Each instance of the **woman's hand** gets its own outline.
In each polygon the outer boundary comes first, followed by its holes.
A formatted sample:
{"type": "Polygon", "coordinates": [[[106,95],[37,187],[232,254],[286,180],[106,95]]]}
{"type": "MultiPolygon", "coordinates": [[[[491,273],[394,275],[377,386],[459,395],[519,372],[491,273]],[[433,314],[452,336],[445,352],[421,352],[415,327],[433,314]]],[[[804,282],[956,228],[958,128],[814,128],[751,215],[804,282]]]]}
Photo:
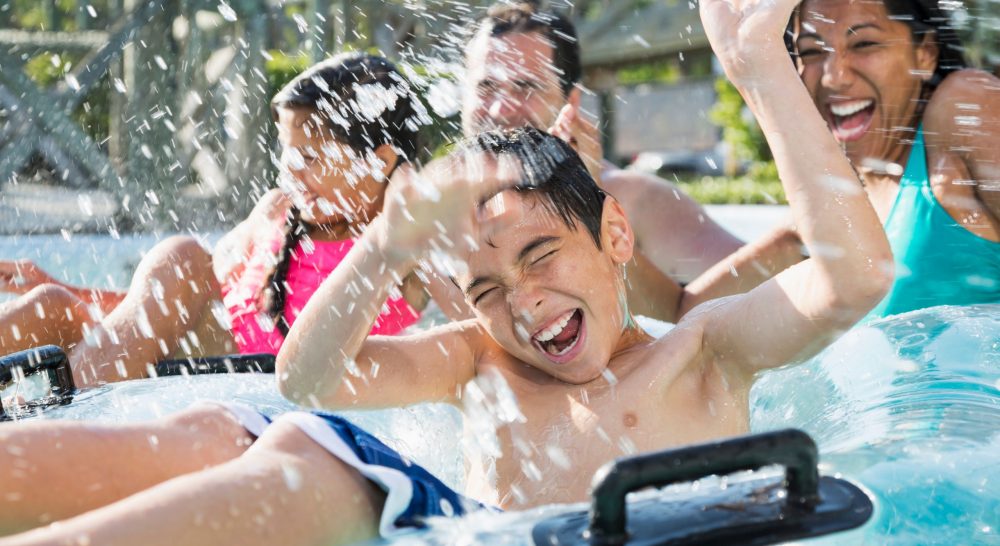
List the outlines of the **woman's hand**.
{"type": "Polygon", "coordinates": [[[24,259],[15,261],[0,261],[0,291],[18,294],[23,294],[42,284],[62,284],[47,273],[30,260],[24,259]]]}
{"type": "Polygon", "coordinates": [[[738,86],[752,87],[754,83],[767,79],[771,70],[777,67],[787,68],[792,66],[783,37],[794,9],[802,0],[700,0],[700,15],[707,36],[729,79],[738,86]]]}

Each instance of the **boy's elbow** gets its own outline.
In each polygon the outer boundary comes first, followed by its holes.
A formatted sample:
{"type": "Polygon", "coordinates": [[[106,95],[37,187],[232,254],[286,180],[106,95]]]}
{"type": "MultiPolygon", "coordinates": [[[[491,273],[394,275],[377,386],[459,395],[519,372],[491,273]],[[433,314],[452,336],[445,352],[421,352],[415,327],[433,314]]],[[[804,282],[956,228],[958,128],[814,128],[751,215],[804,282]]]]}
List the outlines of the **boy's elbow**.
{"type": "Polygon", "coordinates": [[[281,396],[291,401],[298,402],[298,398],[299,388],[292,379],[287,366],[282,360],[279,354],[275,368],[275,373],[278,390],[281,396]]]}
{"type": "Polygon", "coordinates": [[[304,405],[309,398],[313,394],[310,387],[304,384],[301,373],[297,373],[291,365],[285,351],[280,351],[276,358],[275,373],[278,391],[284,398],[297,404],[304,405]]]}
{"type": "Polygon", "coordinates": [[[836,291],[837,297],[836,306],[841,313],[848,317],[854,317],[852,323],[865,315],[873,308],[880,303],[889,292],[895,279],[895,269],[892,254],[871,260],[870,265],[839,286],[836,291]]]}

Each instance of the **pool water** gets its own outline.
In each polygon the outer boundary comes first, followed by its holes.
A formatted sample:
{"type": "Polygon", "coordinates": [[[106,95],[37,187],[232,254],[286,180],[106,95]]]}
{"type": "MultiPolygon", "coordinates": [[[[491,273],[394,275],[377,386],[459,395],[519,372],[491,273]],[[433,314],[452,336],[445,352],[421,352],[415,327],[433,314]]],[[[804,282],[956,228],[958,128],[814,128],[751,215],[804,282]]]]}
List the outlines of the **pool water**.
{"type": "MultiPolygon", "coordinates": [[[[803,364],[762,374],[752,391],[752,431],[797,427],[809,432],[820,447],[823,474],[842,474],[868,490],[877,501],[873,520],[858,530],[801,543],[832,545],[1000,545],[1000,305],[959,308],[936,308],[893,317],[853,330],[819,356],[803,364]]],[[[269,375],[158,378],[117,384],[86,393],[70,406],[49,411],[44,418],[91,419],[105,421],[132,421],[165,415],[201,398],[245,402],[273,414],[294,408],[277,394],[269,375]]],[[[461,488],[464,469],[457,444],[463,423],[456,409],[442,405],[421,405],[408,408],[344,414],[452,485],[461,488]]],[[[391,541],[395,544],[530,544],[531,527],[541,519],[565,511],[567,506],[549,506],[526,512],[507,514],[478,514],[459,520],[438,520],[428,532],[391,541]]],[[[668,503],[726,483],[714,477],[695,485],[675,486],[654,494],[668,503]]]]}
{"type": "Polygon", "coordinates": [[[816,542],[821,544],[950,545],[1000,545],[1000,305],[941,307],[891,317],[864,327],[855,328],[818,358],[803,365],[765,373],[753,387],[751,425],[754,432],[792,426],[808,431],[819,444],[825,473],[841,472],[870,490],[878,500],[874,519],[861,530],[816,542]]]}

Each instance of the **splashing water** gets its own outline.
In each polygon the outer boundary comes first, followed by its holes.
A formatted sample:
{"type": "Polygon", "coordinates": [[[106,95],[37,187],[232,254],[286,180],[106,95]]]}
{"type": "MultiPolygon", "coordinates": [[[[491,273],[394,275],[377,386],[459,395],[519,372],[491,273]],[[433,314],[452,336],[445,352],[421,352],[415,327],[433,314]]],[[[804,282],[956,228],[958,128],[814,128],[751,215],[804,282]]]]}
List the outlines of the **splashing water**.
{"type": "Polygon", "coordinates": [[[220,14],[226,21],[234,22],[238,20],[237,12],[228,4],[224,2],[220,2],[217,9],[220,14]]]}
{"type": "MultiPolygon", "coordinates": [[[[936,308],[894,317],[851,331],[822,354],[805,364],[764,373],[752,389],[751,427],[754,432],[798,426],[813,435],[820,448],[823,474],[841,473],[865,487],[875,498],[877,511],[870,522],[858,530],[805,543],[890,545],[933,544],[992,544],[1000,505],[1000,310],[1000,305],[959,308],[936,308]]],[[[123,422],[164,416],[199,399],[229,400],[250,404],[271,415],[293,409],[274,389],[272,376],[245,375],[164,378],[121,383],[87,392],[70,406],[48,411],[47,417],[123,422]]],[[[344,413],[456,488],[465,482],[465,469],[456,440],[463,423],[457,411],[445,405],[423,405],[405,409],[344,413]]],[[[524,512],[497,515],[481,513],[456,520],[434,520],[429,531],[393,542],[404,544],[504,543],[529,545],[531,527],[543,518],[583,506],[547,506],[524,512]]],[[[488,380],[467,391],[467,403],[478,417],[466,422],[481,450],[489,453],[490,439],[499,424],[520,422],[523,417],[504,385],[488,380]]],[[[667,503],[725,485],[727,478],[711,478],[650,493],[667,503]]],[[[571,466],[572,454],[550,449],[542,456],[571,466]]]]}

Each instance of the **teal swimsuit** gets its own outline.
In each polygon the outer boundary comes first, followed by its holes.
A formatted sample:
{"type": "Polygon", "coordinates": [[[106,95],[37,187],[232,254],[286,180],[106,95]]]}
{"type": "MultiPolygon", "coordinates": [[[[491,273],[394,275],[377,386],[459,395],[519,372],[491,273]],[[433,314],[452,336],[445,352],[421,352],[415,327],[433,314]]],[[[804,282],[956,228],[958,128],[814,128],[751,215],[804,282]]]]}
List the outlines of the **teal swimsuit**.
{"type": "Polygon", "coordinates": [[[957,223],[938,202],[931,189],[927,169],[923,132],[921,126],[911,150],[897,196],[884,226],[895,260],[895,282],[886,298],[868,315],[871,319],[939,305],[965,305],[987,303],[1000,303],[1000,243],[987,240],[969,231],[957,223]]]}

